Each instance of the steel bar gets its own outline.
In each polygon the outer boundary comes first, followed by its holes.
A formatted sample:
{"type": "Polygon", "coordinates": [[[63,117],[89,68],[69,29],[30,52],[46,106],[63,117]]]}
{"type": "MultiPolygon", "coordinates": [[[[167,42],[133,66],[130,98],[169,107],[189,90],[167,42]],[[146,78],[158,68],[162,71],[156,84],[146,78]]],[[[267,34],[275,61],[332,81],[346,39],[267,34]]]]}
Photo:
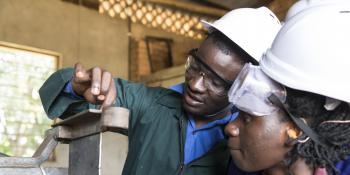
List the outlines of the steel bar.
{"type": "Polygon", "coordinates": [[[22,168],[38,167],[45,161],[46,161],[58,143],[59,142],[55,139],[56,135],[56,129],[51,129],[46,138],[44,140],[39,147],[39,149],[34,153],[33,157],[0,157],[0,168],[6,168],[4,167],[13,168],[17,168],[15,167],[22,168]]]}
{"type": "Polygon", "coordinates": [[[43,170],[45,174],[43,174],[42,170],[39,168],[0,168],[0,175],[68,175],[68,169],[66,168],[43,168],[43,170]]]}
{"type": "Polygon", "coordinates": [[[100,157],[101,159],[101,134],[97,134],[88,137],[84,137],[79,139],[73,140],[69,145],[69,175],[100,175],[101,162],[100,157]]]}

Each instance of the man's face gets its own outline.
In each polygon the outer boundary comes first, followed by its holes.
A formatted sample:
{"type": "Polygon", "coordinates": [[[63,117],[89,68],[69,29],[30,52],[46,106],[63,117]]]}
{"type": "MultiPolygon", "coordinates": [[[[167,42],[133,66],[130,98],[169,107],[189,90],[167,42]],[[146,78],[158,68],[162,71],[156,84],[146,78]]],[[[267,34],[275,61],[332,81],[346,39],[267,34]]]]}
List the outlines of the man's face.
{"type": "Polygon", "coordinates": [[[183,104],[186,111],[191,114],[200,117],[200,116],[213,114],[224,108],[229,104],[227,94],[228,87],[223,80],[229,81],[233,82],[237,75],[244,65],[244,61],[234,53],[228,56],[224,53],[214,44],[210,38],[207,38],[201,45],[195,53],[194,53],[196,57],[195,64],[191,65],[189,69],[187,69],[185,77],[185,86],[183,100],[183,104]],[[207,67],[210,67],[208,71],[207,67]]]}

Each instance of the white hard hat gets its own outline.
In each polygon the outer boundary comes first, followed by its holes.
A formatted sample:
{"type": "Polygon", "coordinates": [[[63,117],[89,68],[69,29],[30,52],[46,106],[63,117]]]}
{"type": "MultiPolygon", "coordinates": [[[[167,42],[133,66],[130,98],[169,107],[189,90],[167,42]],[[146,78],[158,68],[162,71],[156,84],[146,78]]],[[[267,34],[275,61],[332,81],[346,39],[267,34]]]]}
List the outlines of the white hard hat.
{"type": "Polygon", "coordinates": [[[213,23],[202,21],[205,27],[209,30],[218,30],[230,39],[240,47],[258,62],[261,58],[266,49],[270,47],[276,35],[281,27],[281,24],[277,17],[268,8],[264,7],[256,8],[242,8],[233,10],[226,14],[222,17],[213,23]]]}
{"type": "Polygon", "coordinates": [[[276,37],[271,47],[262,58],[260,65],[265,73],[273,79],[282,84],[288,87],[299,90],[315,93],[350,103],[350,80],[349,82],[350,69],[350,4],[343,3],[340,5],[325,5],[306,9],[296,15],[285,23],[276,37]]]}
{"type": "Polygon", "coordinates": [[[289,20],[290,18],[294,16],[298,13],[308,8],[317,6],[324,5],[336,4],[344,2],[349,3],[349,0],[300,0],[293,4],[289,9],[287,12],[285,19],[285,21],[289,20]]]}

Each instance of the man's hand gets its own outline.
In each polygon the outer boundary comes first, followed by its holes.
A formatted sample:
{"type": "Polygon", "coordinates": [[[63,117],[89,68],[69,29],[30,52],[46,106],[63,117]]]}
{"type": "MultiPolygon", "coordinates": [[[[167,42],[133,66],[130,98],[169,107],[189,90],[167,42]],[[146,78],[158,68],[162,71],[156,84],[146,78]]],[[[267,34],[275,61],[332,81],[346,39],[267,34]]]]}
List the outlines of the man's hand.
{"type": "Polygon", "coordinates": [[[87,70],[79,63],[75,63],[75,68],[74,75],[72,81],[72,86],[75,93],[84,97],[88,102],[96,104],[102,104],[102,107],[106,107],[111,106],[114,102],[117,94],[115,85],[113,79],[112,75],[110,72],[103,70],[99,67],[95,67],[87,70]]]}

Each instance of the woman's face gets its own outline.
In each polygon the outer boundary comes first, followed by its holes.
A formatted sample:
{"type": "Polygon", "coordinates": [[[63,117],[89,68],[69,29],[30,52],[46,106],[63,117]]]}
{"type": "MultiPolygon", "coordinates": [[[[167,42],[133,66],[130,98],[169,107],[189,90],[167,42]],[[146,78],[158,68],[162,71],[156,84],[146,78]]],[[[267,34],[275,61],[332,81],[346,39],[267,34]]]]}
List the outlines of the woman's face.
{"type": "Polygon", "coordinates": [[[276,112],[267,116],[253,116],[247,113],[241,111],[237,119],[227,125],[225,129],[225,134],[229,137],[228,142],[228,147],[233,160],[236,166],[240,168],[241,170],[249,172],[263,170],[271,168],[279,164],[285,157],[287,152],[293,148],[285,144],[287,137],[286,131],[293,126],[291,122],[283,121],[282,122],[283,112],[276,112]]]}

